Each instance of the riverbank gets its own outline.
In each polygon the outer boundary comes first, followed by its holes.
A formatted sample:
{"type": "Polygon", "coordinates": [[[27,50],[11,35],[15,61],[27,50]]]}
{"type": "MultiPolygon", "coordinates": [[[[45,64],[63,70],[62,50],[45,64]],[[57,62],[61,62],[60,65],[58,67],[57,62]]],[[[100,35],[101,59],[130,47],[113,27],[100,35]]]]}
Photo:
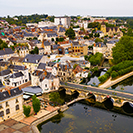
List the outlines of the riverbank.
{"type": "Polygon", "coordinates": [[[110,77],[106,82],[99,86],[99,88],[104,88],[102,89],[107,88],[108,88],[118,83],[131,76],[133,76],[133,72],[131,72],[129,73],[124,75],[114,80],[110,80],[112,79],[110,77]]]}

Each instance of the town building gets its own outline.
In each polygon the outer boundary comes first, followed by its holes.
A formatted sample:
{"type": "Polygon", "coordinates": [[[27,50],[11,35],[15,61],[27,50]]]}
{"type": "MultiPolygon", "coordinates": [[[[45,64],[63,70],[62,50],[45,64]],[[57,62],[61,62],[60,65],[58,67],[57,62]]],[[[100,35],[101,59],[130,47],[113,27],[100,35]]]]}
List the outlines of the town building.
{"type": "Polygon", "coordinates": [[[9,61],[7,60],[16,54],[11,50],[13,49],[10,48],[5,48],[2,50],[0,50],[0,59],[2,59],[4,61],[9,61]]]}
{"type": "Polygon", "coordinates": [[[18,89],[20,88],[6,89],[5,87],[5,90],[1,90],[0,93],[0,122],[4,121],[10,118],[21,118],[19,117],[23,118],[23,95],[22,90],[18,89]]]}
{"type": "Polygon", "coordinates": [[[62,25],[64,26],[62,27],[69,28],[70,27],[70,23],[71,19],[70,17],[55,17],[54,20],[55,25],[63,24],[62,25]]]}
{"type": "Polygon", "coordinates": [[[43,57],[43,55],[31,54],[27,54],[24,59],[23,61],[23,65],[24,65],[28,68],[29,72],[32,72],[37,69],[38,65],[40,61],[43,57]]]}
{"type": "Polygon", "coordinates": [[[120,36],[124,36],[123,35],[122,31],[120,31],[119,27],[106,27],[105,23],[103,21],[101,24],[101,30],[104,34],[106,37],[106,35],[110,36],[114,36],[116,34],[120,36]]]}

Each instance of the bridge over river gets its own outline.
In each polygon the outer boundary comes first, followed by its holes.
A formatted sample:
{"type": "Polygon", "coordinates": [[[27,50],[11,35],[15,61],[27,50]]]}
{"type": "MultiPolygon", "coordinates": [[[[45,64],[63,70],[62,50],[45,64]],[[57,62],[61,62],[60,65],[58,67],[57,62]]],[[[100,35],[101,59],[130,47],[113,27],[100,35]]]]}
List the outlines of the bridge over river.
{"type": "Polygon", "coordinates": [[[83,94],[87,98],[90,94],[95,97],[95,100],[99,102],[103,102],[108,99],[110,99],[112,102],[114,106],[121,107],[128,104],[132,110],[132,114],[133,112],[133,94],[126,92],[122,92],[114,90],[104,89],[96,87],[94,87],[87,85],[77,84],[69,82],[63,83],[62,81],[60,87],[61,88],[65,88],[66,90],[66,92],[72,92],[77,91],[79,94],[79,96],[83,96],[83,94]]]}

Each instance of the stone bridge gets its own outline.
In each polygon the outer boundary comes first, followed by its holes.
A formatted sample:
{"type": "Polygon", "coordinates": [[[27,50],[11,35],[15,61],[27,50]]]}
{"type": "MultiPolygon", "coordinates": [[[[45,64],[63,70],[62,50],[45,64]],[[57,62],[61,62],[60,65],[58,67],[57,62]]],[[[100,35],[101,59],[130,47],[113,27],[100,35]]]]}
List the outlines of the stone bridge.
{"type": "Polygon", "coordinates": [[[84,99],[91,100],[89,99],[93,100],[90,102],[97,102],[104,103],[107,108],[108,108],[108,105],[106,104],[110,104],[113,108],[113,106],[121,107],[123,108],[125,112],[129,113],[133,113],[133,94],[120,92],[118,91],[103,89],[96,87],[87,86],[87,85],[76,84],[68,82],[66,83],[61,83],[59,90],[60,91],[61,89],[65,89],[66,90],[66,94],[72,95],[73,93],[77,92],[79,93],[79,97],[84,97],[84,99]],[[128,107],[130,111],[127,111],[126,107],[128,107]]]}

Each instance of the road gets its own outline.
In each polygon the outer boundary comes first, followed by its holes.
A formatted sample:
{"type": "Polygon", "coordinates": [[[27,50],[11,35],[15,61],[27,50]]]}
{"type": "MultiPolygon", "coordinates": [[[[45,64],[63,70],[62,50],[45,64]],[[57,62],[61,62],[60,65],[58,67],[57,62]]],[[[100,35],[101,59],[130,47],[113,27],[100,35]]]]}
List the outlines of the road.
{"type": "Polygon", "coordinates": [[[113,96],[111,95],[115,96],[128,99],[131,100],[133,100],[133,94],[129,93],[121,92],[115,90],[103,89],[97,87],[93,87],[86,85],[78,84],[67,82],[67,86],[66,83],[61,82],[61,85],[64,86],[72,88],[77,88],[79,90],[90,91],[99,93],[109,95],[113,96]],[[113,94],[114,92],[115,94],[116,95],[113,94]]]}

